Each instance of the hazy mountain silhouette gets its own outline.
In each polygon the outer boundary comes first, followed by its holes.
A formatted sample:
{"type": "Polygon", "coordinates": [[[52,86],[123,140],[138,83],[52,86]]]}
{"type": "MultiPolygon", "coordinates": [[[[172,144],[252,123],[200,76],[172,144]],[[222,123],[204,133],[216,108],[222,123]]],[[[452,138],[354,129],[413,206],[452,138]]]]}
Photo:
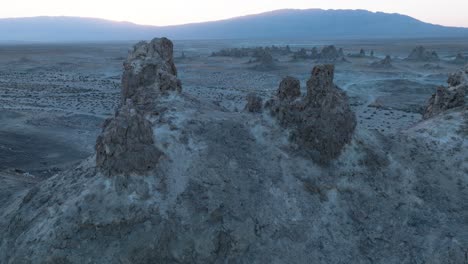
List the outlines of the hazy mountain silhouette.
{"type": "Polygon", "coordinates": [[[426,23],[405,15],[378,12],[376,13],[363,10],[323,10],[319,9],[299,10],[291,10],[287,9],[217,21],[163,27],[139,25],[127,22],[119,22],[90,18],[66,17],[43,17],[4,19],[0,19],[0,41],[29,41],[52,42],[75,41],[104,41],[148,39],[157,36],[165,36],[175,39],[272,39],[291,38],[298,39],[335,38],[390,38],[449,37],[468,37],[468,28],[447,27],[426,23]]]}

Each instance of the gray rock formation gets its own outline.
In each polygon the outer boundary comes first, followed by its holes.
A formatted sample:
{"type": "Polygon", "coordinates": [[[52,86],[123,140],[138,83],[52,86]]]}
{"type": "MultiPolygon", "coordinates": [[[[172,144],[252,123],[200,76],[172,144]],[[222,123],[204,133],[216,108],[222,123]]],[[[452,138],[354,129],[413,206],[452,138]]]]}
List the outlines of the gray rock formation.
{"type": "Polygon", "coordinates": [[[249,112],[254,113],[258,113],[262,112],[263,102],[262,103],[262,98],[257,95],[254,93],[249,93],[246,98],[247,99],[247,103],[244,109],[249,112]]]}
{"type": "Polygon", "coordinates": [[[313,68],[311,77],[307,83],[307,95],[299,100],[294,100],[298,94],[299,86],[299,81],[288,77],[281,82],[277,97],[267,103],[267,107],[270,108],[271,112],[279,121],[281,125],[292,129],[291,140],[299,145],[306,153],[311,155],[315,160],[325,165],[337,157],[341,152],[344,146],[350,142],[356,125],[356,119],[354,113],[350,110],[347,95],[333,83],[334,73],[334,65],[321,65],[313,68]],[[290,94],[294,96],[285,96],[290,94]]]}
{"type": "Polygon", "coordinates": [[[265,50],[260,54],[257,57],[256,61],[253,62],[258,64],[254,65],[256,66],[251,67],[251,69],[261,71],[267,71],[274,70],[278,69],[278,68],[272,55],[270,52],[265,50]]]}
{"type": "Polygon", "coordinates": [[[171,91],[181,92],[181,83],[177,76],[177,71],[173,61],[173,45],[171,41],[165,38],[155,38],[149,43],[144,41],[137,43],[133,48],[124,64],[124,71],[122,79],[122,103],[125,103],[127,99],[131,99],[134,105],[139,109],[144,109],[152,107],[155,99],[162,94],[165,94],[171,91]]]}
{"type": "Polygon", "coordinates": [[[468,66],[467,64],[464,68],[455,73],[450,74],[448,79],[447,82],[450,88],[451,87],[459,87],[461,86],[466,88],[467,85],[468,87],[468,66]]]}
{"type": "Polygon", "coordinates": [[[365,57],[366,55],[365,51],[363,50],[365,49],[360,49],[360,53],[359,54],[361,57],[365,57]]]}
{"type": "Polygon", "coordinates": [[[106,175],[115,175],[144,174],[154,169],[163,153],[154,146],[152,123],[146,119],[145,114],[155,108],[155,102],[160,96],[172,91],[181,92],[181,82],[176,77],[177,71],[173,61],[173,45],[171,41],[165,38],[157,38],[149,42],[140,42],[134,46],[124,64],[124,72],[122,82],[122,104],[113,118],[106,120],[103,129],[96,142],[96,166],[106,175]]]}
{"type": "Polygon", "coordinates": [[[451,62],[455,64],[464,65],[468,63],[468,57],[464,56],[462,53],[458,53],[454,60],[451,62]]]}
{"type": "Polygon", "coordinates": [[[294,77],[288,76],[282,80],[280,84],[277,92],[277,96],[280,100],[289,99],[293,99],[297,98],[301,95],[300,86],[300,81],[294,77]]]}
{"type": "Polygon", "coordinates": [[[343,51],[338,50],[334,45],[329,45],[331,46],[325,46],[321,51],[318,56],[319,61],[322,62],[333,62],[340,61],[343,57],[343,51]]]}
{"type": "Polygon", "coordinates": [[[425,62],[432,61],[438,61],[440,60],[438,54],[434,51],[430,51],[426,50],[423,46],[419,46],[412,50],[412,51],[408,57],[407,56],[406,60],[413,61],[421,61],[425,62]]]}
{"type": "Polygon", "coordinates": [[[392,61],[391,57],[388,54],[384,59],[372,63],[371,66],[375,68],[382,68],[386,69],[393,68],[392,61]]]}
{"type": "Polygon", "coordinates": [[[466,68],[458,72],[450,75],[447,82],[449,86],[447,87],[442,86],[438,87],[435,93],[431,97],[428,101],[427,105],[424,111],[423,118],[427,119],[446,111],[453,108],[460,107],[465,105],[466,98],[465,97],[468,90],[468,67],[464,67],[466,68]]]}
{"type": "Polygon", "coordinates": [[[312,59],[322,63],[335,63],[344,61],[344,52],[342,48],[338,49],[333,45],[328,46],[324,46],[319,53],[316,47],[312,48],[310,51],[304,48],[302,48],[293,54],[293,59],[296,60],[312,59]]]}
{"type": "Polygon", "coordinates": [[[128,175],[133,173],[142,174],[151,171],[158,162],[162,154],[154,145],[152,125],[144,116],[140,111],[134,108],[130,100],[125,104],[116,112],[115,117],[106,120],[101,135],[98,136],[96,143],[96,165],[104,174],[109,176],[122,175],[128,175]]]}
{"type": "MultiPolygon", "coordinates": [[[[316,263],[320,264],[341,263],[465,263],[468,244],[466,198],[468,194],[465,159],[468,146],[464,124],[468,124],[468,113],[449,112],[421,122],[396,136],[386,137],[374,131],[356,129],[351,142],[333,162],[333,166],[321,167],[301,153],[319,148],[317,140],[324,140],[332,150],[348,138],[354,116],[347,105],[345,96],[333,83],[333,65],[314,68],[306,96],[296,97],[298,81],[283,82],[283,94],[292,95],[272,99],[272,107],[282,108],[284,126],[279,126],[267,116],[226,111],[208,101],[199,100],[183,93],[179,96],[157,97],[153,104],[167,110],[155,114],[144,112],[146,119],[150,119],[157,141],[153,143],[164,152],[164,157],[154,163],[155,171],[144,177],[136,175],[113,175],[104,178],[93,159],[87,159],[75,167],[24,189],[0,202],[0,264],[43,264],[120,263],[124,264],[171,263],[316,263]],[[297,150],[286,138],[290,131],[296,136],[297,150]]],[[[121,109],[117,116],[132,123],[136,114],[137,123],[145,127],[148,123],[128,104],[121,109]]],[[[0,190],[5,181],[0,173],[0,190]]]]}
{"type": "MultiPolygon", "coordinates": [[[[301,49],[293,53],[293,56],[292,56],[294,60],[302,60],[311,58],[311,56],[310,56],[305,48],[301,48],[301,49]]],[[[316,57],[317,55],[317,50],[314,46],[315,54],[316,57]]]]}

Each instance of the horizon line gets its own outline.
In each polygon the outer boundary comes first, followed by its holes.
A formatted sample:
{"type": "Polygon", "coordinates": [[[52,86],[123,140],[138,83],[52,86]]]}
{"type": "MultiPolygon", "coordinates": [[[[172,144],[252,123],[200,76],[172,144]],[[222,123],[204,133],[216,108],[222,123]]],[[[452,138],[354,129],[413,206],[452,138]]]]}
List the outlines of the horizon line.
{"type": "Polygon", "coordinates": [[[377,11],[373,11],[365,9],[333,9],[311,8],[286,8],[282,9],[276,9],[258,13],[254,13],[230,17],[218,19],[210,20],[199,21],[177,24],[162,25],[146,24],[142,24],[126,20],[118,20],[100,17],[80,16],[54,15],[44,15],[28,16],[6,17],[0,17],[0,20],[6,20],[36,18],[72,18],[91,19],[100,20],[117,23],[128,24],[132,24],[137,26],[154,27],[167,27],[184,26],[189,25],[223,21],[242,18],[264,14],[272,13],[282,11],[309,11],[313,10],[330,11],[365,11],[371,13],[382,13],[386,14],[406,16],[419,21],[422,22],[438,26],[446,27],[459,28],[468,28],[464,26],[453,26],[438,24],[432,22],[428,22],[414,17],[406,14],[399,13],[393,12],[377,11]]]}

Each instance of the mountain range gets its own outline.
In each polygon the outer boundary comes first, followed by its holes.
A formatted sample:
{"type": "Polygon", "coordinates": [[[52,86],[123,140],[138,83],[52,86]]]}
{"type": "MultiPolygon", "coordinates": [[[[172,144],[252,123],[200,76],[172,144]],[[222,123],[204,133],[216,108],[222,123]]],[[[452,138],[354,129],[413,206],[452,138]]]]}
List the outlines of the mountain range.
{"type": "Polygon", "coordinates": [[[0,19],[0,42],[48,42],[133,41],[143,39],[148,39],[158,36],[164,36],[178,40],[205,39],[345,39],[374,38],[421,38],[454,37],[468,37],[468,28],[442,26],[426,23],[406,15],[377,12],[372,12],[364,10],[333,10],[311,9],[303,10],[286,9],[216,21],[170,26],[155,26],[139,25],[128,22],[121,22],[92,18],[70,17],[44,17],[12,18],[0,19]]]}

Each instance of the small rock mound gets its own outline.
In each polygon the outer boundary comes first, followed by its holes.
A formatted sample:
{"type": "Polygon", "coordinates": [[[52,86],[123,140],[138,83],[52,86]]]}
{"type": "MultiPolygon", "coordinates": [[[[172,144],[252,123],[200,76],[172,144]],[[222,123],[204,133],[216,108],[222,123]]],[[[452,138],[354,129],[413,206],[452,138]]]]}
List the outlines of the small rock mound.
{"type": "Polygon", "coordinates": [[[391,57],[388,54],[384,59],[372,63],[371,66],[377,68],[384,68],[388,69],[389,68],[393,68],[392,61],[391,57]]]}
{"type": "Polygon", "coordinates": [[[447,81],[448,87],[441,86],[437,88],[436,92],[432,95],[428,102],[423,115],[423,118],[426,119],[430,118],[452,108],[460,107],[465,105],[465,99],[466,93],[468,89],[468,67],[464,67],[466,68],[458,72],[450,75],[447,81]]]}
{"type": "Polygon", "coordinates": [[[350,142],[356,126],[356,119],[355,114],[351,111],[346,94],[333,83],[334,73],[334,65],[321,65],[315,67],[312,71],[312,75],[307,84],[307,95],[299,100],[293,100],[300,95],[299,81],[291,77],[288,77],[282,81],[276,97],[269,101],[266,106],[271,110],[271,114],[277,118],[282,126],[288,127],[292,129],[291,140],[298,144],[298,146],[312,156],[313,159],[322,164],[327,164],[332,160],[339,156],[344,146],[350,142]]]}
{"type": "Polygon", "coordinates": [[[173,44],[168,38],[156,38],[149,42],[143,41],[136,44],[133,49],[129,54],[127,59],[124,63],[124,71],[122,81],[122,103],[125,103],[127,99],[131,99],[133,103],[137,108],[144,109],[152,108],[154,100],[160,95],[172,91],[181,92],[181,82],[177,77],[177,71],[173,59],[173,44]]]}
{"type": "Polygon", "coordinates": [[[96,143],[96,165],[106,176],[126,174],[127,175],[132,173],[143,174],[153,169],[157,163],[162,154],[154,145],[152,124],[146,119],[142,113],[133,107],[131,101],[121,107],[116,113],[115,117],[106,120],[101,135],[98,136],[96,143]]]}
{"type": "Polygon", "coordinates": [[[258,113],[262,112],[262,98],[260,97],[254,93],[249,93],[247,96],[247,103],[244,110],[252,113],[258,113]]]}
{"type": "Polygon", "coordinates": [[[431,51],[427,50],[422,46],[419,46],[414,49],[413,50],[407,58],[407,60],[412,61],[425,61],[423,62],[432,61],[438,61],[440,60],[438,55],[435,51],[431,51]]]}

